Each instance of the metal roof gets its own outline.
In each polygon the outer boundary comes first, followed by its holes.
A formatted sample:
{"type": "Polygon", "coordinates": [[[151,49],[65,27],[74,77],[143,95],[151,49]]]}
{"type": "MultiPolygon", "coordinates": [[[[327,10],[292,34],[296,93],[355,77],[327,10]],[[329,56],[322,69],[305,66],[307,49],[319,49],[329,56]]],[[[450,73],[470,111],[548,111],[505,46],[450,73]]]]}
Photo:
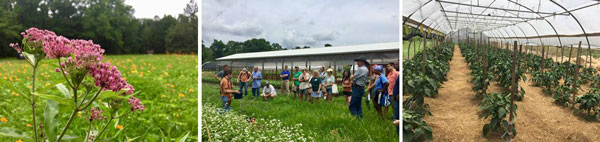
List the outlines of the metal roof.
{"type": "Polygon", "coordinates": [[[243,53],[235,54],[220,58],[216,59],[217,61],[230,60],[248,59],[263,58],[291,57],[303,56],[326,55],[342,54],[359,53],[385,52],[399,52],[400,46],[400,42],[390,42],[386,43],[365,44],[359,45],[341,46],[327,47],[315,48],[287,50],[270,51],[260,52],[243,53]]]}

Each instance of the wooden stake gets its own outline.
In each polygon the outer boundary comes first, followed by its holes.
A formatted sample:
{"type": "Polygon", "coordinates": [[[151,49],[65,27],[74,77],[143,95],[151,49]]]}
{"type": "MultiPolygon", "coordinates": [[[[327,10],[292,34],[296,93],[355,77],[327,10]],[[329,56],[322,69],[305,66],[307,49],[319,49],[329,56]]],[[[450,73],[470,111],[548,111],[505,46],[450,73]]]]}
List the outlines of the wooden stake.
{"type": "Polygon", "coordinates": [[[486,52],[487,47],[485,43],[484,42],[483,51],[483,77],[482,84],[484,84],[483,90],[483,94],[486,95],[488,94],[486,92],[487,84],[485,84],[485,82],[487,75],[486,73],[487,69],[487,63],[486,59],[487,57],[486,52]]]}
{"type": "Polygon", "coordinates": [[[571,107],[574,108],[576,100],[575,101],[577,94],[577,88],[578,86],[576,85],[577,83],[579,69],[580,61],[579,57],[581,53],[581,41],[579,41],[577,55],[576,64],[574,74],[574,84],[572,84],[572,103],[571,107]]]}
{"type": "Polygon", "coordinates": [[[427,34],[423,33],[423,38],[424,42],[422,51],[423,53],[422,57],[423,61],[422,62],[422,67],[421,65],[422,69],[422,72],[425,73],[426,59],[426,49],[425,51],[427,42],[426,39],[426,35],[427,34]]]}
{"type": "Polygon", "coordinates": [[[545,55],[544,57],[545,53],[544,55],[545,51],[545,48],[543,44],[542,45],[542,53],[541,68],[540,68],[542,75],[544,72],[544,65],[545,55]]]}
{"type": "MultiPolygon", "coordinates": [[[[516,68],[517,56],[517,52],[513,52],[513,62],[511,79],[512,87],[512,92],[510,95],[510,100],[509,121],[508,136],[509,140],[512,134],[513,124],[514,115],[513,117],[514,103],[514,95],[515,95],[517,90],[516,87],[516,68]]],[[[514,41],[513,51],[516,51],[517,49],[517,41],[514,41]]]]}

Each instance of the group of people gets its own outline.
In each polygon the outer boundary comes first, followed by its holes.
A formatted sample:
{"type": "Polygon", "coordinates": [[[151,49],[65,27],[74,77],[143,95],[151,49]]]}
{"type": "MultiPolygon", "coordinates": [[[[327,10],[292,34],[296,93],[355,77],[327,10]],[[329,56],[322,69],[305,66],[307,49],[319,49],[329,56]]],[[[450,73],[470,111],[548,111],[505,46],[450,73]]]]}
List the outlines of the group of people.
{"type": "MultiPolygon", "coordinates": [[[[363,117],[362,108],[362,99],[367,91],[366,102],[372,102],[379,116],[383,119],[388,110],[389,105],[392,105],[394,110],[393,119],[399,120],[399,80],[398,63],[390,63],[383,65],[369,65],[365,58],[354,59],[358,68],[353,74],[348,70],[343,70],[341,83],[343,96],[351,114],[359,118],[363,117]]],[[[294,72],[289,71],[287,64],[280,74],[281,82],[280,86],[281,93],[294,94],[294,100],[309,101],[316,104],[320,98],[332,103],[333,94],[338,94],[334,69],[322,67],[320,70],[315,70],[311,71],[304,67],[294,66],[294,72]],[[290,81],[292,81],[291,90],[290,87],[290,81]]],[[[263,78],[262,74],[258,69],[258,67],[254,67],[251,73],[245,68],[242,69],[237,77],[237,81],[240,87],[238,91],[232,88],[232,72],[226,64],[223,71],[216,74],[215,78],[221,80],[220,86],[221,96],[223,107],[227,112],[230,108],[232,95],[237,95],[248,96],[248,83],[251,82],[252,95],[256,97],[260,97],[267,101],[276,97],[277,93],[274,86],[269,81],[265,81],[265,86],[260,86],[263,78]],[[259,89],[263,88],[262,93],[259,89]]]]}

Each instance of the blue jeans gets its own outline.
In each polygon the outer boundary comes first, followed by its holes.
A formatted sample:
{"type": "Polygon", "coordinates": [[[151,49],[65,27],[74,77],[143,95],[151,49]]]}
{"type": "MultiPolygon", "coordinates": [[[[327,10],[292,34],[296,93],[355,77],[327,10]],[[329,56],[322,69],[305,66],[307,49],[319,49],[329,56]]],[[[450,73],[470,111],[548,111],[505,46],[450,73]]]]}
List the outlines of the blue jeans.
{"type": "MultiPolygon", "coordinates": [[[[390,99],[392,100],[393,114],[393,119],[395,120],[399,120],[399,101],[396,101],[395,99],[395,95],[394,98],[390,99]]],[[[396,126],[397,132],[399,132],[399,126],[400,125],[396,126]]]]}
{"type": "Polygon", "coordinates": [[[252,88],[252,95],[256,97],[259,97],[260,95],[260,88],[252,88]]]}
{"type": "Polygon", "coordinates": [[[228,100],[229,102],[229,97],[227,96],[221,96],[222,105],[225,112],[229,111],[231,107],[229,106],[231,105],[227,105],[228,100]]]}
{"type": "Polygon", "coordinates": [[[248,94],[248,91],[247,93],[248,89],[247,90],[248,86],[247,82],[240,82],[240,93],[241,93],[245,96],[249,95],[248,94]],[[242,92],[243,89],[244,92],[242,92]]]}
{"type": "Polygon", "coordinates": [[[362,96],[364,95],[365,89],[364,91],[364,86],[360,86],[355,84],[352,87],[352,92],[351,101],[349,105],[349,109],[351,114],[359,118],[362,118],[362,96]]]}

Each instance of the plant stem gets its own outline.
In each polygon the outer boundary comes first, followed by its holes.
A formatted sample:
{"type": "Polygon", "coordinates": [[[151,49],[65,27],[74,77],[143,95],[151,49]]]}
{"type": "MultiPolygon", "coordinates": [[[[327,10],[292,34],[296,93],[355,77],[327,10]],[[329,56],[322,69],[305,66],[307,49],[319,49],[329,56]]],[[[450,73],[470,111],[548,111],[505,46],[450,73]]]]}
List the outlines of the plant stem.
{"type": "Polygon", "coordinates": [[[73,109],[73,112],[69,118],[65,126],[62,131],[60,136],[58,137],[57,142],[59,142],[62,138],[66,132],[67,129],[70,125],[71,124],[73,119],[75,115],[78,111],[77,107],[74,111],[73,109]]]}
{"type": "Polygon", "coordinates": [[[32,91],[31,100],[32,112],[33,122],[34,134],[35,142],[39,141],[38,140],[37,127],[36,118],[36,114],[35,107],[36,109],[35,102],[35,96],[33,95],[35,92],[35,78],[37,69],[37,65],[36,65],[34,66],[33,67],[32,84],[32,91]]]}
{"type": "MultiPolygon", "coordinates": [[[[98,92],[97,92],[92,100],[90,100],[90,103],[84,107],[82,108],[80,108],[81,104],[83,104],[83,101],[85,101],[86,100],[82,100],[82,101],[79,105],[77,105],[66,124],[58,139],[57,138],[57,142],[61,140],[72,121],[76,113],[82,110],[83,110],[89,106],[98,95],[101,91],[104,88],[100,88],[98,92]]],[[[74,96],[76,96],[77,95],[76,91],[75,89],[74,96]]]]}
{"type": "MultiPolygon", "coordinates": [[[[89,104],[87,104],[83,107],[79,108],[78,106],[78,109],[79,111],[84,110],[91,105],[98,96],[102,90],[104,88],[100,88],[96,94],[92,97],[88,103],[89,104]]],[[[83,99],[81,105],[83,105],[83,101],[86,101],[84,100],[83,99]]]]}
{"type": "Polygon", "coordinates": [[[114,118],[112,115],[112,113],[108,122],[106,124],[98,134],[96,137],[99,138],[100,138],[100,137],[102,134],[110,124],[114,118]]]}

